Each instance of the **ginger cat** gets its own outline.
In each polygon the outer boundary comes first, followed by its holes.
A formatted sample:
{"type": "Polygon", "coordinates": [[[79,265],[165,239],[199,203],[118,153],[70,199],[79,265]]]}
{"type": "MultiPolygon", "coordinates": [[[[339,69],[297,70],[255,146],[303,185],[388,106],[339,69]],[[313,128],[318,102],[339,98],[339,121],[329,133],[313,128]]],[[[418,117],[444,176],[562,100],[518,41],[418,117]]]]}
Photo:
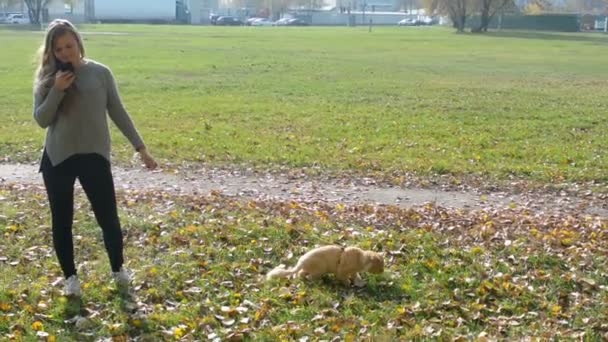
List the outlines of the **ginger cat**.
{"type": "Polygon", "coordinates": [[[275,278],[284,278],[289,277],[295,274],[301,278],[305,277],[311,279],[316,279],[325,274],[334,273],[337,279],[346,285],[353,283],[358,286],[362,286],[363,282],[359,275],[359,272],[382,273],[384,269],[384,261],[381,254],[371,251],[365,251],[356,247],[343,247],[335,245],[331,245],[316,248],[308,252],[301,257],[293,268],[287,269],[282,265],[275,268],[266,275],[267,280],[275,278]]]}

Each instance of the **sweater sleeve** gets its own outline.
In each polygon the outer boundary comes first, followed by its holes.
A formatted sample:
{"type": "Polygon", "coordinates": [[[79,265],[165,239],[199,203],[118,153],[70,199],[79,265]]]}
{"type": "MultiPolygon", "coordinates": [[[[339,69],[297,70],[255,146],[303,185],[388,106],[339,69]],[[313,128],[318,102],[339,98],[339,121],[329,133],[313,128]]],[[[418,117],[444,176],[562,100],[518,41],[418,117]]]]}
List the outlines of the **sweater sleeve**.
{"type": "Polygon", "coordinates": [[[34,106],[33,115],[36,121],[40,127],[45,128],[51,125],[54,121],[57,116],[57,112],[60,104],[66,92],[57,89],[52,86],[50,90],[46,96],[43,95],[41,91],[35,91],[34,96],[34,106]]]}
{"type": "Polygon", "coordinates": [[[144,146],[144,142],[136,129],[130,116],[125,109],[119,95],[116,83],[113,75],[111,71],[107,69],[106,75],[107,107],[108,113],[113,122],[114,122],[123,134],[130,142],[136,150],[144,146]]]}

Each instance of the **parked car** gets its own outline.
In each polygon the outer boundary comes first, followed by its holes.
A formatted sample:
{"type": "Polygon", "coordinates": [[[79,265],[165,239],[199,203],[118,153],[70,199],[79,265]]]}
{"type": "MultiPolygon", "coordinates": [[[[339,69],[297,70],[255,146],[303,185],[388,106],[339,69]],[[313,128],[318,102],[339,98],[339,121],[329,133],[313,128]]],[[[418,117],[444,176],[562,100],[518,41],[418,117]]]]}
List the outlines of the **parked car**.
{"type": "Polygon", "coordinates": [[[436,22],[433,18],[429,17],[424,17],[420,19],[421,25],[432,25],[436,24],[436,22]]]}
{"type": "Polygon", "coordinates": [[[29,17],[21,13],[17,14],[10,14],[6,19],[6,23],[11,24],[29,24],[30,22],[29,17]]]}
{"type": "Polygon", "coordinates": [[[257,20],[261,19],[263,18],[257,17],[252,17],[245,20],[245,25],[247,26],[251,26],[253,22],[257,20]]]}
{"type": "Polygon", "coordinates": [[[283,18],[278,20],[274,23],[275,25],[276,26],[286,26],[289,21],[293,19],[294,18],[283,18]]]}
{"type": "Polygon", "coordinates": [[[214,14],[210,14],[209,17],[210,23],[213,25],[215,25],[217,20],[220,16],[221,15],[214,14]]]}
{"type": "Polygon", "coordinates": [[[8,17],[11,13],[0,13],[0,23],[6,23],[6,21],[8,17]]]}
{"type": "Polygon", "coordinates": [[[418,19],[411,18],[407,18],[398,22],[398,26],[418,26],[419,24],[417,20],[418,19]]]}
{"type": "Polygon", "coordinates": [[[274,26],[275,24],[274,22],[268,19],[264,18],[257,18],[257,20],[253,21],[251,24],[251,26],[274,26]]]}
{"type": "Polygon", "coordinates": [[[289,26],[308,26],[309,24],[307,22],[297,18],[295,18],[289,20],[286,25],[289,26]]]}
{"type": "Polygon", "coordinates": [[[15,15],[19,14],[23,14],[19,12],[3,12],[1,13],[0,14],[0,23],[8,23],[8,18],[15,15]]]}
{"type": "Polygon", "coordinates": [[[407,18],[400,21],[398,23],[399,26],[420,26],[431,25],[436,24],[436,22],[433,18],[429,17],[423,17],[421,18],[407,18]]]}
{"type": "Polygon", "coordinates": [[[239,26],[244,25],[242,21],[234,17],[228,16],[222,16],[218,18],[217,19],[215,25],[228,26],[239,26]]]}

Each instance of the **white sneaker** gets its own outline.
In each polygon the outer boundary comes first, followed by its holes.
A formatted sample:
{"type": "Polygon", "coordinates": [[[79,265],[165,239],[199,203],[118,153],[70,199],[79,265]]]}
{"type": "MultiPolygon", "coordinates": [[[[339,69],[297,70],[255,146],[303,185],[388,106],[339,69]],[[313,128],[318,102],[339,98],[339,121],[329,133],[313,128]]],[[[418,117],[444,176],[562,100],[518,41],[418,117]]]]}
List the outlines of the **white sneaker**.
{"type": "Polygon", "coordinates": [[[81,291],[80,283],[78,278],[77,275],[73,275],[71,276],[65,280],[64,287],[64,295],[67,296],[81,297],[82,294],[81,291]]]}
{"type": "Polygon", "coordinates": [[[117,286],[120,292],[127,292],[132,281],[132,277],[129,271],[127,270],[123,267],[121,267],[121,269],[117,272],[113,272],[112,275],[117,286]]]}

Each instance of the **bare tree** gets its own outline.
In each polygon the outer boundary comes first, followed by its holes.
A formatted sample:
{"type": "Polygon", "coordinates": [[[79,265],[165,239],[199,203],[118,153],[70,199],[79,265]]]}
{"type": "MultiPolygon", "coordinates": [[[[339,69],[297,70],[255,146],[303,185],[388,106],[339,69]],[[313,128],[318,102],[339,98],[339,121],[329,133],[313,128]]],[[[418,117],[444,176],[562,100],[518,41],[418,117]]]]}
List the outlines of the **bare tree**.
{"type": "Polygon", "coordinates": [[[293,6],[293,1],[291,0],[268,0],[269,4],[270,14],[271,18],[275,19],[279,19],[283,13],[285,13],[289,8],[293,6]]]}
{"type": "Polygon", "coordinates": [[[411,14],[411,12],[410,11],[419,9],[425,7],[425,5],[423,0],[399,0],[397,4],[399,5],[396,9],[403,11],[405,11],[411,14]]]}
{"type": "Polygon", "coordinates": [[[63,3],[68,6],[72,11],[80,2],[80,0],[63,0],[63,3]]]}
{"type": "Polygon", "coordinates": [[[467,18],[475,11],[478,0],[425,0],[425,6],[430,13],[434,13],[448,15],[453,24],[454,28],[456,28],[458,32],[463,32],[465,28],[467,18]]]}
{"type": "Polygon", "coordinates": [[[488,27],[492,19],[497,12],[508,6],[515,6],[513,0],[479,0],[480,19],[480,23],[479,27],[473,29],[472,32],[487,32],[488,27]]]}
{"type": "Polygon", "coordinates": [[[465,28],[467,20],[471,14],[479,13],[481,21],[479,26],[473,29],[472,32],[486,32],[491,21],[498,12],[506,8],[515,8],[514,0],[425,0],[425,6],[429,12],[449,16],[453,25],[459,32],[463,32],[465,28]]]}
{"type": "Polygon", "coordinates": [[[19,0],[0,0],[0,12],[8,12],[9,9],[13,6],[19,3],[19,0]]]}
{"type": "Polygon", "coordinates": [[[572,12],[585,12],[598,13],[596,14],[602,13],[606,13],[608,10],[608,0],[567,0],[564,5],[565,9],[572,12]]]}
{"type": "Polygon", "coordinates": [[[30,20],[31,24],[40,24],[42,12],[52,0],[23,0],[28,8],[28,13],[30,20]]]}

